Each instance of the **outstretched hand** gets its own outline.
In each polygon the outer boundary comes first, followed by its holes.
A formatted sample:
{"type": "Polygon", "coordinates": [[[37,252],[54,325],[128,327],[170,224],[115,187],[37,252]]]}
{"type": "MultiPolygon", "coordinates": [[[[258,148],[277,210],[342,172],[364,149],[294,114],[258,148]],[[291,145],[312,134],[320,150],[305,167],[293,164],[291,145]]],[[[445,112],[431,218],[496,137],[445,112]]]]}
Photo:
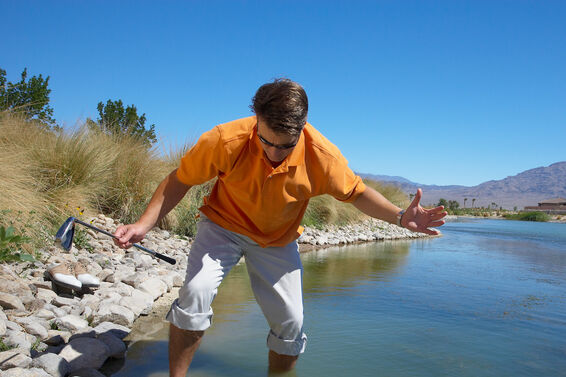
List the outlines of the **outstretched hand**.
{"type": "Polygon", "coordinates": [[[442,219],[448,214],[444,210],[444,206],[440,206],[430,209],[426,209],[420,206],[420,201],[422,197],[422,190],[419,188],[412,202],[406,210],[401,219],[401,225],[406,228],[412,231],[424,233],[430,235],[437,235],[441,232],[437,230],[428,228],[441,226],[446,222],[442,219]]]}

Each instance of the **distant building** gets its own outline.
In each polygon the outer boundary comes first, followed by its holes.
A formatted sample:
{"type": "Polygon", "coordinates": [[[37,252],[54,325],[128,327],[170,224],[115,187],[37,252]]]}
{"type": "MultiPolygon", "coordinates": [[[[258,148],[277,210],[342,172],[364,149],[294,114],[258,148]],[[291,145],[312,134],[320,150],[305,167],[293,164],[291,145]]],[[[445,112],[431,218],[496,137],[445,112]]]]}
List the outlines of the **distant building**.
{"type": "Polygon", "coordinates": [[[553,199],[549,199],[538,203],[538,206],[529,206],[525,207],[525,210],[531,210],[549,212],[558,212],[566,211],[566,199],[562,198],[555,198],[553,199]]]}

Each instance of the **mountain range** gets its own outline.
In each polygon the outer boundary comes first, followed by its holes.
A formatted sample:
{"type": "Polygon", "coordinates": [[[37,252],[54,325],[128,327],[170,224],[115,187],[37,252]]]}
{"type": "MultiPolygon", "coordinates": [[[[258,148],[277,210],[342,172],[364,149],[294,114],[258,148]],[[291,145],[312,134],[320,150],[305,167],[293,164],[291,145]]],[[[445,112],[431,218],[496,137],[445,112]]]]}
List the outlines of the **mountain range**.
{"type": "Polygon", "coordinates": [[[540,201],[559,197],[566,198],[566,161],[555,163],[545,167],[537,167],[503,179],[488,181],[475,186],[463,186],[457,185],[443,186],[418,184],[402,177],[357,173],[362,177],[393,184],[399,187],[408,194],[413,193],[420,187],[423,191],[422,205],[435,205],[442,198],[449,200],[455,200],[460,203],[460,207],[464,207],[464,199],[466,199],[465,207],[482,207],[492,206],[510,209],[515,208],[522,209],[526,206],[536,206],[540,201]]]}

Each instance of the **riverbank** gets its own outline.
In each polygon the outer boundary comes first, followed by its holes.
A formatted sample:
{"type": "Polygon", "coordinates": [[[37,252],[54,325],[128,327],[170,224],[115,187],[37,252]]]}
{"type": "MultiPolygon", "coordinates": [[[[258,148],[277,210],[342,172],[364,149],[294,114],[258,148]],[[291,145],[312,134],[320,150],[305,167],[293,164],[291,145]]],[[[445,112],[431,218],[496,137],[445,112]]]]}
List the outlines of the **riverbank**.
{"type": "MultiPolygon", "coordinates": [[[[148,233],[142,245],[178,260],[173,266],[134,249],[124,250],[117,248],[107,236],[87,230],[87,249],[73,247],[68,253],[49,245],[39,252],[44,256],[43,261],[0,265],[0,337],[1,341],[0,368],[5,376],[44,376],[103,375],[98,371],[108,359],[125,357],[126,342],[135,339],[135,333],[127,337],[136,326],[144,326],[156,316],[162,317],[177,294],[176,290],[182,285],[191,240],[180,238],[162,230],[155,229],[148,233]],[[46,269],[56,264],[82,262],[90,273],[101,280],[100,287],[91,291],[57,295],[53,290],[45,274],[46,269]]],[[[306,228],[299,240],[301,252],[324,247],[374,241],[427,237],[375,219],[369,219],[361,223],[342,226],[328,226],[321,229],[306,228]]],[[[100,215],[90,220],[95,226],[113,232],[116,226],[113,219],[100,215]]]]}

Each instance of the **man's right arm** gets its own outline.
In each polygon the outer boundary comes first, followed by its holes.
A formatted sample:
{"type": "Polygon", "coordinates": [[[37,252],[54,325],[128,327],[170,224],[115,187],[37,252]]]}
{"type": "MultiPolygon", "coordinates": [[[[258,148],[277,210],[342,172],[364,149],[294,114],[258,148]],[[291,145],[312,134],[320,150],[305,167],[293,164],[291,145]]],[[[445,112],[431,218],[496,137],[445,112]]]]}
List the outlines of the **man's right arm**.
{"type": "Polygon", "coordinates": [[[182,199],[191,187],[181,182],[177,177],[177,169],[175,169],[159,185],[153,195],[146,209],[138,221],[133,224],[119,226],[114,234],[118,239],[114,240],[115,244],[122,248],[129,248],[134,243],[141,241],[149,230],[153,228],[158,221],[167,215],[182,199]]]}

